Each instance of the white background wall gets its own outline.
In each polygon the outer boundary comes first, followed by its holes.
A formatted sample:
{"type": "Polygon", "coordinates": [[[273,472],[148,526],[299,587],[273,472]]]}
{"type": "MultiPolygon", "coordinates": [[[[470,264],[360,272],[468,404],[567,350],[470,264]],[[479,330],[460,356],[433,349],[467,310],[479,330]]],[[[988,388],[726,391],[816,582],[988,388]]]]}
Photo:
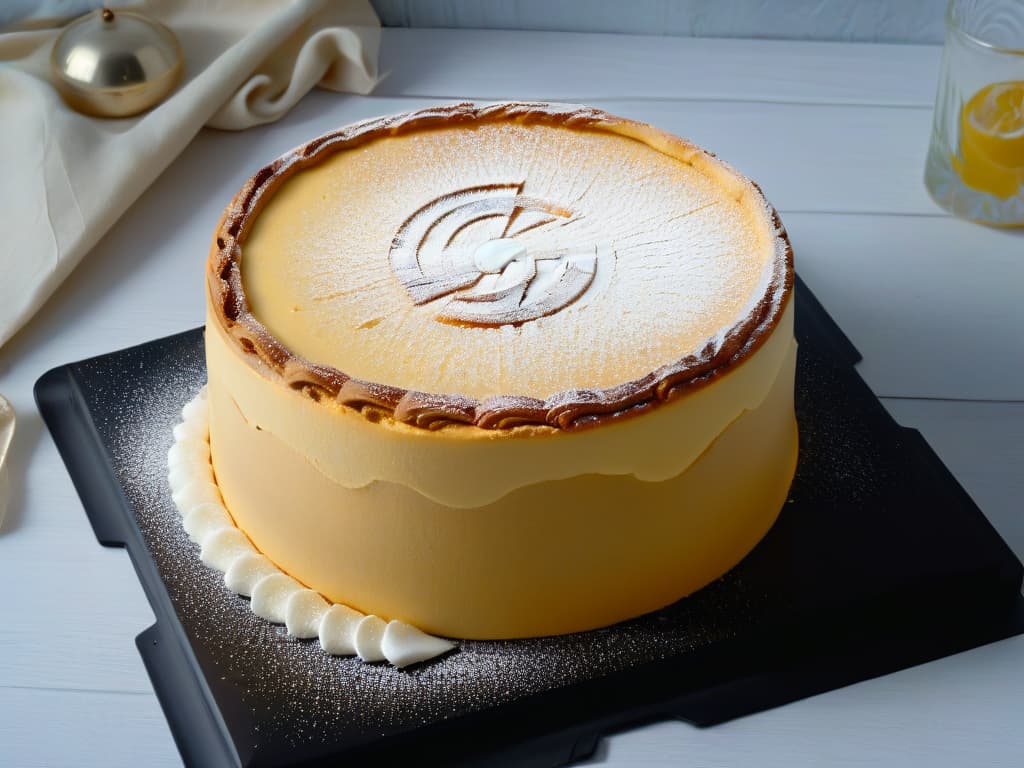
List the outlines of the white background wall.
{"type": "MultiPolygon", "coordinates": [[[[946,0],[371,0],[385,26],[523,29],[719,37],[744,37],[914,43],[941,43],[943,35],[943,17],[946,0]]],[[[101,4],[101,0],[0,0],[0,26],[28,16],[75,16],[101,4]]],[[[132,0],[110,3],[116,7],[134,4],[132,0]]]]}
{"type": "Polygon", "coordinates": [[[385,26],[524,29],[718,37],[744,37],[941,44],[943,37],[943,18],[947,0],[371,0],[385,26]]]}

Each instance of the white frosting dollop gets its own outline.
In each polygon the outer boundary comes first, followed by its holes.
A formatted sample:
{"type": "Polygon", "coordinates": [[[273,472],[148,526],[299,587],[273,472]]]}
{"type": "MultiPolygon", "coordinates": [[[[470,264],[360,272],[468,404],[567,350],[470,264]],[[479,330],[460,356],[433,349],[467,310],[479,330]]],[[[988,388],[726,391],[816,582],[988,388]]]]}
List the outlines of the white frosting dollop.
{"type": "Polygon", "coordinates": [[[452,648],[452,642],[425,633],[413,626],[400,621],[393,620],[387,624],[381,639],[381,652],[393,665],[400,668],[444,654],[452,648]]]}
{"type": "Polygon", "coordinates": [[[290,595],[285,608],[285,625],[289,634],[301,639],[318,638],[320,625],[323,617],[330,605],[319,593],[309,589],[303,589],[290,595]]]}
{"type": "Polygon", "coordinates": [[[344,605],[336,604],[330,607],[322,618],[319,630],[319,637],[321,646],[328,654],[348,656],[356,654],[354,639],[356,627],[362,619],[364,615],[344,605]]]}
{"type": "Polygon", "coordinates": [[[302,589],[302,585],[282,572],[278,572],[269,575],[257,582],[252,591],[250,605],[255,614],[274,623],[284,624],[286,619],[286,610],[288,602],[291,596],[302,589]]]}
{"type": "Polygon", "coordinates": [[[225,573],[225,583],[233,592],[250,598],[256,585],[266,576],[280,572],[271,561],[261,554],[256,553],[249,555],[243,555],[234,561],[225,573]]]}
{"type": "Polygon", "coordinates": [[[379,617],[372,615],[367,615],[362,618],[355,627],[354,642],[356,653],[363,661],[372,662],[384,660],[384,656],[381,645],[386,627],[386,623],[379,617]]]}
{"type": "Polygon", "coordinates": [[[205,386],[182,410],[182,421],[174,429],[175,442],[168,453],[168,478],[174,502],[182,518],[183,527],[191,540],[200,545],[200,558],[204,564],[223,573],[226,586],[235,593],[249,597],[252,611],[260,617],[285,626],[290,635],[303,639],[318,638],[322,649],[331,655],[356,656],[367,662],[387,661],[399,669],[440,656],[456,647],[454,642],[427,634],[413,626],[397,620],[387,622],[374,615],[367,615],[342,604],[334,604],[281,571],[275,564],[258,551],[233,521],[224,504],[214,479],[209,448],[209,414],[205,386]]]}

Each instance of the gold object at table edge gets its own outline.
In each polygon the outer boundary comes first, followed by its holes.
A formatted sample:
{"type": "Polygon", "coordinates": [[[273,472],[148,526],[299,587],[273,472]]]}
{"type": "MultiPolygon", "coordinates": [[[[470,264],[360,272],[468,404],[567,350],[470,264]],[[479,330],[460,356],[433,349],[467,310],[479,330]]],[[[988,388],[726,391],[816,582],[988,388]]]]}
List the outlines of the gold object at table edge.
{"type": "Polygon", "coordinates": [[[7,457],[14,433],[16,420],[14,409],[4,397],[0,394],[0,526],[2,526],[7,510],[9,490],[9,483],[7,465],[7,457]]]}

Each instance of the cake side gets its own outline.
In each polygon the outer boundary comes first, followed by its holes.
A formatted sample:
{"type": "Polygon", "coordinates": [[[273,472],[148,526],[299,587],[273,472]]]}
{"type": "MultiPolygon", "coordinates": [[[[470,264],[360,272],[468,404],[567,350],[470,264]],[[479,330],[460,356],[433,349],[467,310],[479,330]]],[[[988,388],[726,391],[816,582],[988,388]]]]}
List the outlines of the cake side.
{"type": "MultiPolygon", "coordinates": [[[[372,423],[349,411],[323,409],[299,393],[287,392],[277,402],[293,431],[286,440],[278,430],[251,419],[249,385],[257,392],[269,383],[219,339],[213,327],[209,374],[211,450],[219,489],[236,524],[279,569],[332,601],[446,637],[493,639],[537,636],[593,629],[654,610],[694,592],[732,568],[767,533],[783,505],[796,464],[798,435],[792,406],[796,343],[780,332],[742,368],[756,372],[777,348],[782,358],[770,369],[768,389],[758,403],[732,412],[730,397],[713,386],[642,417],[594,429],[507,439],[459,438],[473,427],[427,431],[402,424],[372,423]],[[726,423],[708,442],[692,441],[679,424],[706,414],[726,423]],[[348,485],[336,480],[361,462],[380,474],[366,485],[348,485]],[[310,445],[337,445],[338,453],[329,459],[310,445]],[[652,428],[643,435],[618,432],[645,423],[652,428]],[[639,479],[637,473],[665,469],[666,477],[639,479]],[[677,410],[681,421],[664,417],[677,410]],[[289,442],[301,433],[306,443],[289,442]]],[[[779,328],[790,330],[791,312],[779,328]]]]}

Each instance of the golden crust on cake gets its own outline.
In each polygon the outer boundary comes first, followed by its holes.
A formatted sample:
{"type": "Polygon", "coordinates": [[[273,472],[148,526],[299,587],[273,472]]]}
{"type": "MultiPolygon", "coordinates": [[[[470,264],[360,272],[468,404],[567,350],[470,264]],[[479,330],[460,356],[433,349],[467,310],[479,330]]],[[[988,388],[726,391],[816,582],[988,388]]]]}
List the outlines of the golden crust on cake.
{"type": "MultiPolygon", "coordinates": [[[[261,373],[317,400],[428,430],[459,423],[493,431],[529,425],[571,431],[646,412],[714,380],[756,352],[779,322],[792,291],[792,252],[779,218],[754,184],[702,149],[652,127],[589,108],[539,104],[502,104],[486,107],[462,104],[362,122],[303,145],[258,172],[235,198],[218,227],[207,267],[213,318],[261,373]],[[351,160],[364,175],[391,156],[372,159],[378,145],[400,154],[416,173],[415,151],[436,163],[442,144],[465,141],[460,133],[502,147],[511,168],[519,140],[532,131],[542,136],[533,151],[562,151],[557,133],[573,144],[573,161],[585,165],[607,143],[620,164],[635,155],[653,170],[642,202],[656,233],[678,208],[681,218],[722,203],[708,230],[729,232],[728,217],[743,217],[733,238],[712,267],[729,278],[732,263],[748,258],[754,266],[737,266],[733,302],[717,315],[702,304],[691,328],[676,307],[667,306],[658,326],[633,328],[635,338],[609,344],[603,365],[550,365],[559,357],[528,346],[544,339],[555,351],[570,338],[591,349],[601,340],[580,336],[580,326],[613,338],[609,317],[646,286],[629,280],[630,242],[612,227],[612,247],[596,240],[573,204],[595,211],[586,197],[595,173],[580,173],[584,190],[577,195],[570,184],[503,171],[492,181],[459,168],[460,188],[444,194],[419,188],[387,210],[366,241],[380,241],[380,226],[390,231],[391,252],[366,255],[371,267],[359,283],[359,262],[352,261],[318,288],[328,310],[342,314],[354,333],[376,333],[365,354],[335,342],[344,335],[308,342],[283,313],[313,305],[308,296],[267,302],[261,285],[281,285],[289,267],[302,269],[304,287],[313,268],[335,255],[328,249],[295,249],[296,260],[264,258],[245,263],[247,242],[259,219],[294,243],[288,228],[308,201],[288,198],[287,181],[301,171],[322,170],[357,192],[373,192],[368,180],[326,166],[351,160]],[[358,325],[363,308],[340,288],[354,280],[357,293],[376,281],[388,294],[381,301],[413,318],[411,338],[428,350],[464,347],[470,358],[505,349],[507,358],[455,382],[460,371],[442,377],[430,355],[406,363],[401,347],[388,344],[404,335],[372,312],[358,325]],[[658,178],[674,189],[697,189],[694,199],[665,201],[658,193],[658,178]],[[467,233],[488,226],[496,246],[483,247],[467,233]],[[545,362],[524,370],[528,353],[545,362]],[[277,270],[261,277],[259,270],[272,262],[277,270]],[[750,231],[760,238],[744,253],[750,231]]],[[[598,194],[597,228],[608,226],[615,175],[598,194]]],[[[359,222],[342,222],[330,233],[356,250],[361,236],[359,222]]],[[[686,280],[670,249],[639,240],[638,248],[654,249],[675,278],[686,280]]],[[[648,262],[640,273],[658,274],[648,262]]],[[[637,218],[632,205],[624,218],[637,218]]],[[[728,294],[728,285],[711,288],[728,294]]]]}

